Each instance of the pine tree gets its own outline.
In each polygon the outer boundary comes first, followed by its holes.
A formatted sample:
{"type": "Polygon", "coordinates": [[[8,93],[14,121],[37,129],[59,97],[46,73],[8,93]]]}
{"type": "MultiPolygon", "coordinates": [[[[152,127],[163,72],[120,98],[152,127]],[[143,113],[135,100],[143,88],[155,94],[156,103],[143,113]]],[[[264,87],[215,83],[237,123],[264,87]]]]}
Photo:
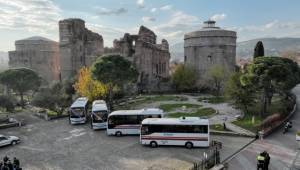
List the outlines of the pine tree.
{"type": "Polygon", "coordinates": [[[262,41],[258,41],[255,47],[254,52],[254,58],[259,57],[265,56],[264,55],[264,47],[262,41]]]}

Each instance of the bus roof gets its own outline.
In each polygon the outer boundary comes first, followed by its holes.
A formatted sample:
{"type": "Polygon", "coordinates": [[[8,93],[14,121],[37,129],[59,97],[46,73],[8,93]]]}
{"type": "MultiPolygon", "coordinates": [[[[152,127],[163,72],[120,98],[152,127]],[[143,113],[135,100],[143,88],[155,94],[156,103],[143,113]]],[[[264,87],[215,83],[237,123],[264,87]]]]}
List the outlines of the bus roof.
{"type": "Polygon", "coordinates": [[[79,97],[81,98],[77,98],[73,103],[71,106],[71,108],[84,107],[85,107],[88,101],[89,100],[85,97],[79,97]]]}
{"type": "Polygon", "coordinates": [[[92,105],[92,111],[99,111],[108,110],[106,103],[104,100],[95,100],[92,105]]]}
{"type": "Polygon", "coordinates": [[[120,110],[112,112],[109,116],[116,115],[162,115],[164,114],[162,110],[157,108],[148,108],[148,109],[132,110],[120,110]]]}
{"type": "Polygon", "coordinates": [[[199,117],[182,117],[178,118],[147,118],[142,121],[142,124],[149,124],[166,125],[207,125],[209,124],[209,120],[207,119],[202,119],[199,117]]]}

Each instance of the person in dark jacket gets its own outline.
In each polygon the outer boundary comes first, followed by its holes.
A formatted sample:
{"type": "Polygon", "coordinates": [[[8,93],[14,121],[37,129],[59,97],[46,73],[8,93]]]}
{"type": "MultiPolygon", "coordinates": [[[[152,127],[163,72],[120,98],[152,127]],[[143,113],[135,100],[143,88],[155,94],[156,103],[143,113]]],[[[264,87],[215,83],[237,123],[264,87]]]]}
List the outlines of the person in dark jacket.
{"type": "Polygon", "coordinates": [[[15,169],[18,170],[20,168],[20,164],[19,160],[15,157],[13,159],[13,164],[15,169]]]}
{"type": "Polygon", "coordinates": [[[3,167],[2,165],[1,170],[10,170],[9,167],[8,167],[6,162],[4,162],[3,167]]]}
{"type": "Polygon", "coordinates": [[[265,158],[263,153],[260,153],[257,157],[257,170],[264,170],[265,168],[265,158]]]}
{"type": "Polygon", "coordinates": [[[264,168],[265,166],[264,170],[268,170],[268,169],[270,162],[270,154],[269,156],[268,152],[264,151],[263,154],[265,158],[265,163],[264,168]]]}
{"type": "Polygon", "coordinates": [[[12,164],[10,160],[8,160],[7,165],[9,169],[10,170],[14,170],[13,164],[12,164]]]}

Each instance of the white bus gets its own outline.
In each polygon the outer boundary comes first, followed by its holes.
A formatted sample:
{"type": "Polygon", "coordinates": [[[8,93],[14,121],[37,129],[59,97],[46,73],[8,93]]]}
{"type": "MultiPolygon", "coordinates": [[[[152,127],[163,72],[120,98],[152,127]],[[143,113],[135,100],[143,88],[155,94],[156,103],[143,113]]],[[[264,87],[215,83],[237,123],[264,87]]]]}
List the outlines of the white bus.
{"type": "Polygon", "coordinates": [[[92,105],[91,120],[91,128],[95,130],[96,129],[106,129],[107,125],[107,119],[109,112],[105,101],[101,100],[95,100],[92,105]]]}
{"type": "Polygon", "coordinates": [[[152,147],[156,147],[160,145],[173,145],[184,146],[188,148],[197,147],[209,147],[210,140],[209,131],[209,123],[208,119],[201,119],[198,117],[182,117],[180,118],[160,118],[162,119],[149,118],[142,121],[140,140],[141,144],[145,145],[149,145],[152,147]]]}
{"type": "Polygon", "coordinates": [[[155,108],[151,108],[153,109],[130,110],[121,110],[112,112],[108,117],[107,134],[110,135],[122,136],[123,135],[138,135],[140,134],[140,130],[141,122],[146,118],[160,118],[164,115],[162,110],[155,108]]]}
{"type": "Polygon", "coordinates": [[[86,123],[87,119],[88,100],[86,97],[85,97],[81,97],[77,99],[76,99],[74,103],[71,106],[69,110],[69,120],[70,124],[81,124],[86,123]]]}

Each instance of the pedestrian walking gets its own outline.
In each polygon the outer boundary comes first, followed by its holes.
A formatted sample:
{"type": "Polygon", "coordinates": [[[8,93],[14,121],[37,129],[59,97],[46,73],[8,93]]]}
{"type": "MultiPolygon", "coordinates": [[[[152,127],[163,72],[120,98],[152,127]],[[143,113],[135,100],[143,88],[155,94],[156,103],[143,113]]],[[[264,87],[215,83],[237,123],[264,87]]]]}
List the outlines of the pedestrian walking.
{"type": "Polygon", "coordinates": [[[266,170],[264,169],[265,165],[265,158],[263,153],[260,153],[257,157],[257,170],[266,170]]]}
{"type": "Polygon", "coordinates": [[[269,170],[268,169],[270,162],[270,154],[269,156],[268,152],[264,151],[263,154],[265,158],[265,170],[269,170]]]}

